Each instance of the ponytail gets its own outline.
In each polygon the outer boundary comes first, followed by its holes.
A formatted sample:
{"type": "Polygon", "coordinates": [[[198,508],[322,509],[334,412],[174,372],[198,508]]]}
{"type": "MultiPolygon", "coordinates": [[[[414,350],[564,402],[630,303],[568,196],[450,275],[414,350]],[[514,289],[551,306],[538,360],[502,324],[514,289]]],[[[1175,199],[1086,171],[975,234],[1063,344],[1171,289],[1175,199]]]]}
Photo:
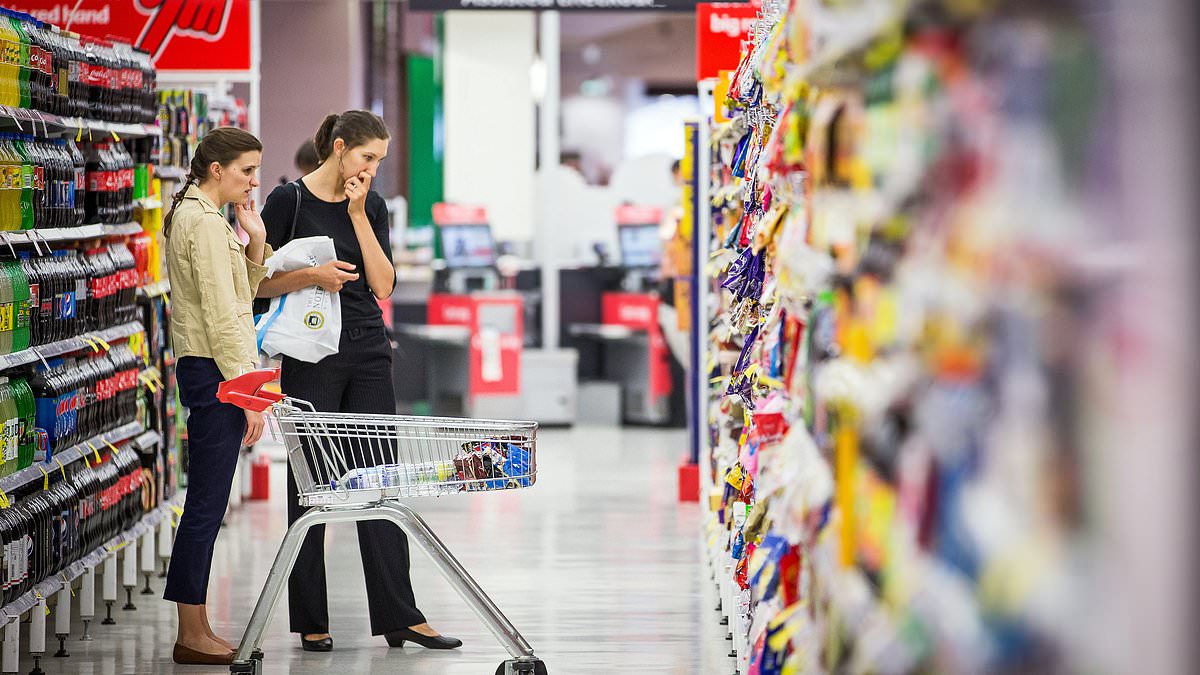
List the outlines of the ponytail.
{"type": "Polygon", "coordinates": [[[337,114],[331,114],[324,119],[314,138],[314,142],[319,159],[323,162],[333,153],[333,146],[336,139],[342,139],[347,149],[357,147],[378,139],[386,140],[390,138],[390,133],[384,121],[378,116],[366,110],[352,110],[337,114]]]}

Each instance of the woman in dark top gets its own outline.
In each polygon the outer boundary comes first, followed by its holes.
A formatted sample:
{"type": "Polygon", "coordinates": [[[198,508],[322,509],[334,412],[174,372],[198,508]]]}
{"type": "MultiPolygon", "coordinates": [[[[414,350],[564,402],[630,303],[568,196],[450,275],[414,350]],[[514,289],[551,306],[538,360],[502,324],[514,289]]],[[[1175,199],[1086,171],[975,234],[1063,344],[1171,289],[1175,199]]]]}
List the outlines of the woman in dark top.
{"type": "MultiPolygon", "coordinates": [[[[370,184],[388,151],[389,133],[382,119],[367,111],[355,110],[327,117],[314,138],[321,165],[297,182],[277,187],[267,199],[261,214],[267,228],[267,241],[277,250],[291,238],[326,236],[333,238],[338,260],[318,267],[275,274],[261,283],[257,296],[265,299],[315,285],[340,295],[342,326],[339,352],[313,364],[283,356],[280,388],[285,394],[311,402],[319,412],[395,414],[391,348],[377,300],[390,298],[395,281],[386,204],[378,194],[370,191],[370,184]]],[[[409,572],[410,560],[407,537],[394,523],[374,519],[357,523],[373,635],[384,635],[391,646],[400,646],[407,640],[432,649],[454,649],[462,644],[458,640],[437,635],[417,608],[409,572]]],[[[331,651],[322,526],[316,526],[308,533],[289,579],[290,630],[300,634],[305,651],[331,651]]],[[[302,516],[294,475],[288,471],[289,524],[302,516]]]]}

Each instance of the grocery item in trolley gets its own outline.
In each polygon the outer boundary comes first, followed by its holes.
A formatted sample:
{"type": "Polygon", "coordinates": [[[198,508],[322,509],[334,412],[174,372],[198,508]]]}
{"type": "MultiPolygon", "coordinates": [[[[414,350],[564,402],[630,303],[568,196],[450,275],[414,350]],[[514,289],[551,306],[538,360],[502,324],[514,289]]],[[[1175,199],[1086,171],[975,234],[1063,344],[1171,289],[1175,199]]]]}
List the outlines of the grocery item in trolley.
{"type": "Polygon", "coordinates": [[[407,464],[389,464],[353,469],[347,472],[339,479],[331,482],[331,489],[375,489],[416,485],[442,483],[454,478],[456,470],[453,462],[424,462],[407,464]]]}
{"type": "Polygon", "coordinates": [[[521,487],[527,487],[532,484],[532,457],[529,450],[512,443],[485,441],[463,443],[463,453],[454,460],[458,478],[462,483],[464,489],[470,491],[506,489],[521,487]]]}

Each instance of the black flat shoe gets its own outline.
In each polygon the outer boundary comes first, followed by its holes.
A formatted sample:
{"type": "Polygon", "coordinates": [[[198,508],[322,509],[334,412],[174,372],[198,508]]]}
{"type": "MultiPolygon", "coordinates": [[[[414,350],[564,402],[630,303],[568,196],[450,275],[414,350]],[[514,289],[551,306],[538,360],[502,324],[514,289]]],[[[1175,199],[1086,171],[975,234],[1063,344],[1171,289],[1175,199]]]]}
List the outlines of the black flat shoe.
{"type": "Polygon", "coordinates": [[[331,637],[327,637],[319,640],[308,640],[301,635],[302,650],[312,652],[331,652],[333,649],[333,641],[331,637]]]}
{"type": "Polygon", "coordinates": [[[410,641],[428,649],[448,650],[461,647],[463,643],[459,639],[442,636],[431,637],[416,632],[408,628],[386,633],[385,637],[390,647],[402,647],[405,641],[410,641]]]}

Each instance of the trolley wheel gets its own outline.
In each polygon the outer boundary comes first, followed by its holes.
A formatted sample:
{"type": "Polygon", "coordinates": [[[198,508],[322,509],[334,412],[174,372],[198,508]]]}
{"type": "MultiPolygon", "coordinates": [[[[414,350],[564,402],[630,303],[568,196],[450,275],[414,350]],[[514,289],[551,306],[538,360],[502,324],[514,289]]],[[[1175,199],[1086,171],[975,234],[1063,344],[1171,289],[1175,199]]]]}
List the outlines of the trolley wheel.
{"type": "Polygon", "coordinates": [[[543,661],[536,659],[533,661],[507,661],[500,664],[497,669],[495,675],[508,675],[509,672],[521,675],[547,675],[547,669],[543,661]],[[506,668],[510,663],[512,666],[512,670],[507,672],[506,668]]]}
{"type": "Polygon", "coordinates": [[[247,661],[236,661],[230,665],[230,673],[234,675],[258,675],[261,670],[261,661],[255,660],[247,661]]]}
{"type": "Polygon", "coordinates": [[[265,654],[259,649],[254,649],[251,654],[251,660],[258,662],[262,662],[265,658],[265,654]]]}

